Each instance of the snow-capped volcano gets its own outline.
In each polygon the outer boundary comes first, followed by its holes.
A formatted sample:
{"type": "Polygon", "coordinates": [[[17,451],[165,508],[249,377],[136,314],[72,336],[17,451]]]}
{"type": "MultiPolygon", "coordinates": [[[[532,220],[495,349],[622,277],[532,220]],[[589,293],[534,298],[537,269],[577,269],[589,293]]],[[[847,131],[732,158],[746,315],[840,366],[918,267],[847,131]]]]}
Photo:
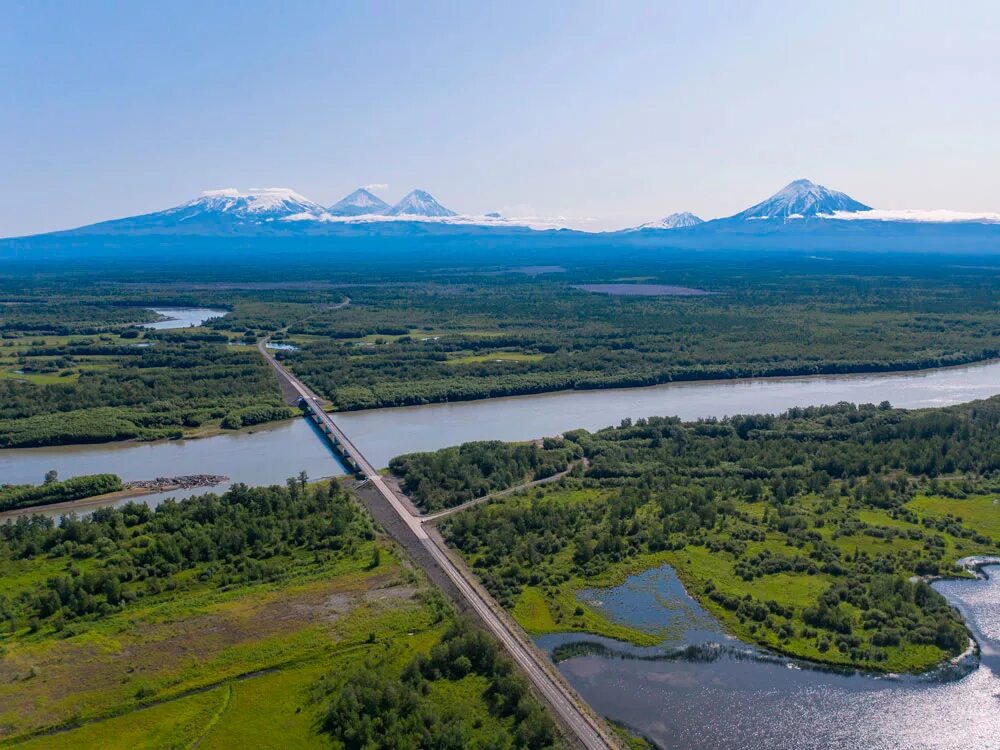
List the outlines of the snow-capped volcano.
{"type": "Polygon", "coordinates": [[[365,188],[359,188],[327,209],[328,213],[333,216],[355,216],[372,214],[377,215],[385,215],[390,209],[390,205],[365,188]]]}
{"type": "Polygon", "coordinates": [[[645,223],[636,227],[631,231],[649,229],[677,229],[693,227],[705,223],[702,219],[690,212],[675,212],[659,220],[645,223]]]}
{"type": "Polygon", "coordinates": [[[458,215],[453,211],[449,210],[436,201],[430,194],[423,190],[415,189],[408,194],[388,211],[386,215],[395,216],[449,217],[458,215]]]}
{"type": "MultiPolygon", "coordinates": [[[[131,237],[134,242],[166,242],[172,234],[210,239],[238,237],[263,243],[267,237],[279,242],[298,237],[309,237],[311,242],[336,242],[343,238],[396,241],[406,238],[473,236],[514,237],[527,242],[533,230],[563,230],[569,222],[559,217],[458,214],[442,206],[425,190],[413,190],[393,207],[362,187],[327,209],[288,188],[208,190],[195,199],[165,210],[111,220],[45,235],[45,242],[73,238],[131,237]]],[[[872,209],[849,196],[805,180],[796,180],[768,199],[733,216],[705,221],[686,211],[621,232],[635,245],[724,250],[741,249],[843,250],[847,249],[987,253],[1000,253],[1000,212],[925,211],[872,209]]],[[[578,230],[546,237],[571,238],[574,242],[586,236],[578,230]]],[[[600,235],[600,241],[613,240],[618,231],[600,235]]],[[[31,238],[8,238],[17,243],[31,238]]]]}
{"type": "Polygon", "coordinates": [[[215,214],[235,220],[261,221],[276,220],[302,214],[319,215],[324,211],[323,207],[290,189],[278,188],[251,189],[245,192],[232,188],[206,191],[200,197],[181,205],[163,212],[178,222],[182,222],[215,214]]]}
{"type": "Polygon", "coordinates": [[[729,218],[733,220],[770,220],[785,221],[816,216],[820,214],[829,215],[838,212],[861,212],[870,210],[870,207],[855,200],[844,193],[832,190],[804,178],[792,182],[766,200],[751,207],[729,218]]]}

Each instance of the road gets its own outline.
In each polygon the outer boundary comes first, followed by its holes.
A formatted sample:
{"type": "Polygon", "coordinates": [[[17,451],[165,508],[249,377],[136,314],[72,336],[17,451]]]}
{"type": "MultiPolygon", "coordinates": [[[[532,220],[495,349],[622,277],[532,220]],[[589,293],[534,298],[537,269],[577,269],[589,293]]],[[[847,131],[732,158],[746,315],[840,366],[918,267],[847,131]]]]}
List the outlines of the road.
{"type": "Polygon", "coordinates": [[[465,502],[461,504],[430,513],[418,516],[422,523],[432,523],[484,503],[542,485],[554,482],[568,475],[573,468],[580,464],[588,466],[586,458],[572,464],[566,469],[550,476],[505,489],[496,491],[488,494],[465,502]]]}
{"type": "Polygon", "coordinates": [[[548,659],[524,636],[506,622],[499,604],[473,581],[469,579],[448,555],[441,541],[427,532],[420,517],[415,515],[399,500],[376,470],[323,409],[321,399],[279,363],[267,348],[265,337],[256,347],[277,373],[283,387],[292,389],[299,395],[356,462],[365,483],[371,485],[422,545],[455,586],[463,599],[500,642],[538,692],[546,701],[564,725],[587,750],[617,750],[620,745],[601,720],[592,715],[584,702],[570,686],[550,672],[548,659]]]}

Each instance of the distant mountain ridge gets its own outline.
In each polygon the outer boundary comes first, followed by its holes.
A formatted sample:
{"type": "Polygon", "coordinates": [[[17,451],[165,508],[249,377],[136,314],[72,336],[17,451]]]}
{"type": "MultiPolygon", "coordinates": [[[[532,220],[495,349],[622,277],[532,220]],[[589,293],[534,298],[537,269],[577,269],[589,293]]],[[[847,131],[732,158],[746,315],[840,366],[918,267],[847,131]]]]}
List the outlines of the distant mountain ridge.
{"type": "Polygon", "coordinates": [[[671,230],[712,225],[722,222],[734,223],[755,221],[776,222],[786,222],[804,219],[823,218],[841,218],[845,215],[870,211],[870,207],[841,192],[830,189],[806,179],[799,179],[790,183],[765,200],[731,216],[711,220],[706,222],[689,212],[671,214],[661,220],[642,224],[628,231],[649,230],[671,230]]]}
{"type": "Polygon", "coordinates": [[[883,251],[1000,253],[1000,214],[971,214],[953,211],[897,211],[872,208],[843,193],[800,178],[766,199],[735,215],[704,221],[690,212],[678,212],[631,229],[612,232],[580,232],[550,220],[507,218],[496,212],[480,215],[461,215],[443,206],[427,190],[415,189],[391,206],[366,188],[359,188],[327,208],[288,188],[234,189],[211,190],[178,206],[159,211],[31,237],[3,240],[0,248],[23,248],[48,244],[71,246],[79,240],[96,247],[140,247],[191,242],[195,238],[244,241],[257,248],[298,238],[307,239],[314,248],[341,239],[366,243],[374,251],[380,243],[405,243],[409,238],[415,253],[422,239],[456,240],[517,242],[519,251],[535,247],[568,247],[567,243],[607,244],[609,254],[628,247],[656,251],[691,249],[729,250],[835,251],[857,249],[883,251]]]}
{"type": "MultiPolygon", "coordinates": [[[[385,217],[399,217],[403,216],[431,218],[455,217],[457,213],[444,207],[427,191],[420,189],[414,189],[394,205],[390,205],[365,188],[359,188],[326,210],[327,214],[334,217],[354,217],[358,216],[385,217]]],[[[320,219],[326,218],[321,214],[316,217],[320,219]]]]}

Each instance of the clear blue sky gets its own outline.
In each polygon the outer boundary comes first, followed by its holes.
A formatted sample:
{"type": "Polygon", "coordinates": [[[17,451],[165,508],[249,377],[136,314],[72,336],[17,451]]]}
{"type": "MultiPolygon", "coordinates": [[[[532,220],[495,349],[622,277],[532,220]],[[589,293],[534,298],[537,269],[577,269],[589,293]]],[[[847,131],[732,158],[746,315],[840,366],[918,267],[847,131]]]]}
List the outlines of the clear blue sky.
{"type": "Polygon", "coordinates": [[[60,228],[173,206],[209,188],[288,186],[326,205],[361,184],[386,183],[389,201],[420,186],[457,211],[592,218],[594,228],[628,225],[685,209],[709,218],[741,210],[797,177],[809,177],[878,207],[1000,210],[1000,5],[995,0],[939,2],[588,3],[584,2],[422,3],[251,2],[59,2],[0,0],[0,237],[60,228]]]}

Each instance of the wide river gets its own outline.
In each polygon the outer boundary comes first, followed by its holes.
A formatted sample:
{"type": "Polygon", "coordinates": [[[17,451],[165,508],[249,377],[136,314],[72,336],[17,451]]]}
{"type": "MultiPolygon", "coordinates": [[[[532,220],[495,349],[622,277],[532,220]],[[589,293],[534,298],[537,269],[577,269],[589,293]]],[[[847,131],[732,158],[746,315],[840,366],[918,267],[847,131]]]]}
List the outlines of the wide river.
{"type": "MultiPolygon", "coordinates": [[[[560,670],[600,713],[627,723],[668,748],[955,748],[1000,748],[1000,579],[938,583],[938,588],[962,608],[984,650],[982,663],[963,676],[945,672],[931,677],[894,679],[824,672],[763,655],[723,634],[716,623],[687,596],[669,568],[647,572],[612,591],[585,592],[592,602],[625,621],[653,626],[671,625],[671,636],[662,648],[641,650],[595,638],[606,650],[561,661],[560,670]],[[677,646],[700,647],[682,658],[673,654],[677,646]]],[[[375,466],[385,466],[394,455],[437,448],[477,439],[524,440],[578,428],[597,429],[630,418],[672,414],[687,419],[749,413],[777,413],[794,406],[887,401],[906,408],[943,406],[1000,394],[1000,361],[965,367],[895,374],[695,382],[636,389],[580,391],[339,414],[335,419],[375,466]]],[[[195,440],[29,449],[0,450],[0,483],[34,483],[52,468],[63,478],[86,473],[113,472],[127,480],[191,474],[223,474],[249,484],[279,483],[303,469],[314,478],[344,473],[308,421],[298,419],[276,425],[195,440]]],[[[195,324],[219,311],[158,311],[174,318],[166,327],[195,324]]],[[[196,489],[144,497],[147,502],[205,492],[196,489]]],[[[540,645],[550,649],[580,636],[540,638],[540,645]]]]}
{"type": "MultiPolygon", "coordinates": [[[[431,450],[475,439],[524,440],[582,427],[591,430],[620,423],[621,419],[660,415],[690,419],[748,413],[777,413],[794,406],[831,404],[836,402],[875,403],[887,400],[895,406],[911,408],[940,406],[974,400],[1000,393],[1000,361],[970,366],[894,374],[781,378],[691,382],[632,389],[573,391],[495,399],[343,413],[335,419],[375,466],[385,466],[393,456],[409,452],[431,450]]],[[[192,474],[220,474],[248,484],[280,483],[304,469],[313,478],[342,474],[342,468],[306,420],[298,419],[277,425],[193,440],[0,450],[0,483],[38,483],[51,468],[63,478],[87,473],[110,472],[129,480],[192,474]]],[[[166,494],[176,498],[205,491],[199,489],[166,494]]],[[[144,499],[154,503],[164,496],[151,494],[144,499]]]]}

